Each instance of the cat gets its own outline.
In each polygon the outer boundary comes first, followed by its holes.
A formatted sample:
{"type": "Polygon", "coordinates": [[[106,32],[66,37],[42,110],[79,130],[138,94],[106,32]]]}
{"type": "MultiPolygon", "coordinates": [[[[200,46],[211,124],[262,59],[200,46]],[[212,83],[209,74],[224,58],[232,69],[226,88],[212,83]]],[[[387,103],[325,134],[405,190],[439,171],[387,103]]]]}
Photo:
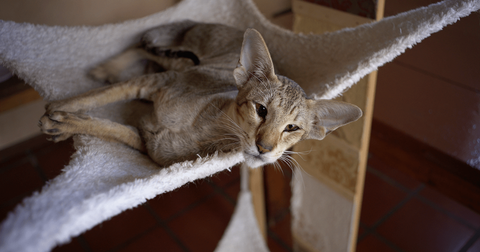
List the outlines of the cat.
{"type": "Polygon", "coordinates": [[[362,112],[357,106],[339,101],[309,99],[301,87],[295,81],[275,73],[274,66],[267,47],[260,33],[252,28],[244,32],[224,25],[199,23],[191,21],[182,21],[157,27],[146,32],[138,45],[127,50],[93,69],[90,74],[96,79],[115,83],[68,99],[52,102],[46,105],[46,111],[39,123],[42,132],[51,136],[51,140],[56,142],[64,140],[75,134],[86,134],[122,143],[147,154],[157,163],[163,166],[220,152],[242,152],[247,166],[257,167],[274,162],[296,143],[305,139],[322,139],[332,131],[361,117],[362,112]],[[137,131],[128,126],[107,120],[88,116],[85,111],[114,102],[132,99],[144,99],[153,102],[154,111],[142,120],[137,131]]]}

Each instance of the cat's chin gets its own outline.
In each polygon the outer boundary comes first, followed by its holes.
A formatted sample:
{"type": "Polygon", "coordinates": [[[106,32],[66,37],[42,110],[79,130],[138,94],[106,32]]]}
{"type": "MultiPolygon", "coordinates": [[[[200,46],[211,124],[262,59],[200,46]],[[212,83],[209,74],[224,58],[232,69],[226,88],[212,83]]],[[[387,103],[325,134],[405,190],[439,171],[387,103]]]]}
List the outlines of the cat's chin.
{"type": "Polygon", "coordinates": [[[261,157],[259,156],[252,155],[247,153],[244,153],[244,155],[245,161],[244,161],[246,165],[252,168],[256,168],[264,165],[265,163],[261,157]]]}
{"type": "Polygon", "coordinates": [[[270,163],[272,163],[277,160],[269,160],[269,158],[258,155],[257,156],[246,153],[244,153],[245,163],[248,166],[252,168],[256,168],[270,163]]]}

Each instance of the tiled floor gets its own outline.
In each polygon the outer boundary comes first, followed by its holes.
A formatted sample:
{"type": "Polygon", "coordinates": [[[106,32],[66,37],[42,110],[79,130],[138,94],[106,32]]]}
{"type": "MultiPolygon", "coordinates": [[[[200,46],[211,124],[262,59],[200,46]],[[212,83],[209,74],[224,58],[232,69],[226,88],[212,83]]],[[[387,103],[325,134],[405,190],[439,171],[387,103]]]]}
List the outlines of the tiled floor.
{"type": "Polygon", "coordinates": [[[434,252],[473,251],[480,251],[478,246],[480,233],[480,215],[398,171],[388,167],[373,156],[369,160],[365,184],[360,227],[360,232],[357,251],[419,251],[423,252],[430,251],[434,252]]]}
{"type": "MultiPolygon", "coordinates": [[[[480,215],[459,204],[402,173],[387,166],[374,157],[370,156],[368,166],[357,251],[408,251],[435,252],[480,251],[480,215]]],[[[230,172],[223,172],[211,178],[187,185],[173,192],[161,195],[136,208],[125,212],[75,238],[68,244],[55,248],[54,251],[160,251],[203,251],[213,251],[225,229],[233,212],[239,187],[239,169],[235,168],[230,172]]],[[[55,144],[46,141],[43,136],[39,136],[0,152],[0,220],[6,219],[8,213],[25,197],[38,190],[49,180],[59,174],[73,152],[72,142],[68,141],[55,144]]],[[[267,166],[264,170],[266,188],[268,232],[268,245],[271,251],[292,251],[292,239],[290,233],[290,215],[289,208],[291,171],[285,168],[281,171],[267,166]]]]}

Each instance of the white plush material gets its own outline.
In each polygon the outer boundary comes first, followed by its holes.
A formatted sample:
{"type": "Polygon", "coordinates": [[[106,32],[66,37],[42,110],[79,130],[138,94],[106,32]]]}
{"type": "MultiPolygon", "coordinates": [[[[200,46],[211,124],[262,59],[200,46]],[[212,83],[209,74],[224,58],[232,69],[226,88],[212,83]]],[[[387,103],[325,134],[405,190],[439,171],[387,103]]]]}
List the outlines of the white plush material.
{"type": "MultiPolygon", "coordinates": [[[[480,0],[449,0],[355,28],[321,35],[298,35],[275,26],[262,16],[251,0],[186,0],[167,10],[144,18],[121,23],[92,27],[56,27],[0,21],[0,64],[8,68],[33,87],[47,100],[55,100],[72,96],[103,85],[88,78],[85,73],[92,67],[136,42],[144,31],[155,26],[184,19],[191,19],[197,21],[222,23],[244,29],[252,26],[262,34],[269,48],[277,71],[299,83],[311,97],[330,99],[339,95],[365,75],[390,61],[410,47],[437,31],[480,8],[480,0]]],[[[26,199],[7,218],[0,226],[0,251],[47,251],[60,244],[127,209],[134,207],[159,194],[173,190],[190,181],[209,176],[243,161],[242,155],[233,153],[200,159],[194,162],[186,162],[162,169],[156,165],[147,157],[119,144],[109,143],[85,136],[75,138],[76,152],[62,174],[50,182],[39,192],[26,199]]],[[[151,108],[139,101],[112,105],[93,111],[94,115],[133,125],[137,118],[151,108]]],[[[243,203],[248,196],[241,196],[243,203]]]]}
{"type": "Polygon", "coordinates": [[[238,252],[249,252],[253,251],[258,252],[267,252],[269,251],[262,235],[259,230],[252,201],[252,195],[248,188],[248,180],[249,178],[248,174],[249,170],[248,166],[242,165],[241,170],[241,190],[239,195],[234,213],[226,230],[215,251],[216,252],[229,252],[233,251],[238,252]]]}

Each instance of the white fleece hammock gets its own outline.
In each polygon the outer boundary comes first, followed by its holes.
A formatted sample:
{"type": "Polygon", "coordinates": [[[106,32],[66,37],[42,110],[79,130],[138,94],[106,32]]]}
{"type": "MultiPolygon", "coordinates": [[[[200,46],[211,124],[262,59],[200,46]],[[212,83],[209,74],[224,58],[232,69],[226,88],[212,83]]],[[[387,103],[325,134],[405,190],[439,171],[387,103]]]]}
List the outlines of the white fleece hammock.
{"type": "MultiPolygon", "coordinates": [[[[55,100],[72,96],[103,85],[86,77],[87,70],[136,42],[145,30],[166,23],[186,19],[204,22],[222,23],[242,29],[253,27],[262,34],[268,46],[278,73],[287,76],[300,84],[308,94],[316,98],[330,99],[336,97],[367,74],[393,59],[407,49],[435,32],[480,8],[480,0],[449,0],[387,18],[377,22],[322,35],[298,35],[273,25],[262,16],[251,0],[186,0],[168,10],[143,18],[126,22],[93,27],[71,27],[47,26],[0,21],[0,63],[31,85],[47,100],[55,100]]],[[[92,137],[75,137],[76,152],[62,174],[51,181],[39,192],[24,200],[7,218],[0,226],[0,251],[47,251],[127,209],[134,207],[159,194],[173,190],[191,181],[212,175],[243,161],[243,156],[237,152],[198,159],[194,162],[183,162],[161,169],[147,157],[121,144],[108,143],[92,137]]],[[[234,217],[220,243],[218,251],[268,251],[255,224],[249,191],[242,190],[234,217]],[[251,245],[255,248],[244,248],[245,244],[251,245]]],[[[139,102],[131,102],[129,106],[122,104],[110,105],[92,112],[96,116],[104,117],[123,123],[131,122],[150,108],[139,102]]]]}

